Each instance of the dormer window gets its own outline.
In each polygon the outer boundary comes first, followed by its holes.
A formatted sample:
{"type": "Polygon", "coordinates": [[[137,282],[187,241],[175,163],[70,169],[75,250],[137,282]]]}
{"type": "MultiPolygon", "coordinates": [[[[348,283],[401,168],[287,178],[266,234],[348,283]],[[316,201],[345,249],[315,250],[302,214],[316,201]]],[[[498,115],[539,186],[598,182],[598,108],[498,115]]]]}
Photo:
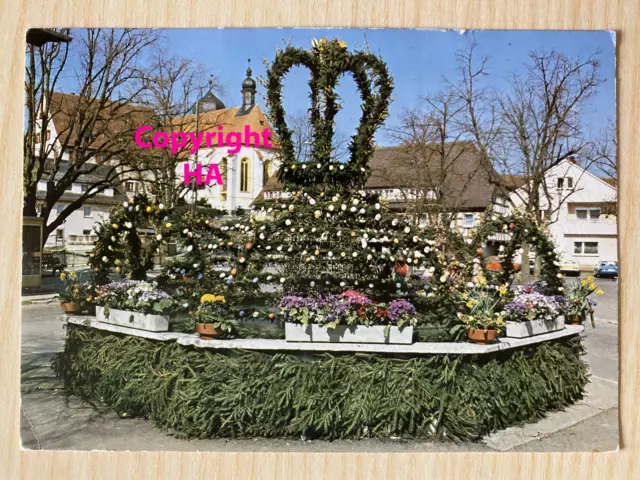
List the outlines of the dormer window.
{"type": "Polygon", "coordinates": [[[558,190],[562,190],[564,188],[573,189],[574,186],[573,181],[573,177],[561,177],[557,178],[557,186],[558,190]]]}

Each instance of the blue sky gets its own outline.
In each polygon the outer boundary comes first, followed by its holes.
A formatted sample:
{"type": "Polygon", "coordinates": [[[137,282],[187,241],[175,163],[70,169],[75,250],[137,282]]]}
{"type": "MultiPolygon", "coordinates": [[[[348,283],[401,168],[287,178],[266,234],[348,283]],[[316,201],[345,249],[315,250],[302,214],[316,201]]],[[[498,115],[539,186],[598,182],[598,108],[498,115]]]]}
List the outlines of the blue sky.
{"type": "MultiPolygon", "coordinates": [[[[611,33],[603,31],[468,31],[462,34],[455,31],[370,29],[286,29],[174,29],[165,31],[168,51],[174,54],[197,59],[208,70],[218,77],[225,92],[221,97],[228,107],[240,104],[240,84],[245,74],[248,56],[252,59],[251,66],[255,77],[266,74],[261,58],[273,59],[276,48],[290,42],[295,46],[309,48],[312,38],[327,37],[338,37],[346,42],[350,48],[368,43],[373,52],[382,56],[394,78],[395,85],[394,96],[386,126],[392,126],[404,109],[419,106],[419,96],[442,89],[445,77],[455,80],[456,74],[455,53],[476,39],[478,56],[489,56],[490,83],[498,90],[506,88],[505,77],[512,72],[524,72],[528,51],[554,48],[571,57],[589,55],[600,50],[601,74],[606,80],[585,110],[584,117],[586,128],[595,132],[604,127],[608,118],[615,118],[615,46],[611,33]]],[[[303,68],[294,68],[285,79],[283,93],[286,112],[304,111],[309,106],[307,81],[309,76],[303,68]]],[[[357,124],[360,112],[359,101],[354,83],[345,76],[338,91],[345,103],[337,119],[339,129],[350,134],[357,124]]],[[[376,137],[380,144],[389,144],[391,141],[382,131],[376,137]]],[[[264,102],[260,97],[257,102],[264,108],[264,102]]]]}
{"type": "MultiPolygon", "coordinates": [[[[612,34],[606,31],[467,31],[461,35],[458,31],[382,29],[171,29],[163,30],[165,48],[168,54],[194,59],[218,78],[225,92],[219,95],[227,106],[238,106],[241,102],[240,90],[250,56],[254,78],[266,75],[262,59],[274,60],[276,48],[288,43],[307,49],[313,38],[338,37],[346,42],[351,50],[367,43],[371,50],[382,57],[387,64],[395,85],[389,116],[383,128],[396,126],[404,109],[420,106],[419,97],[443,89],[445,77],[453,81],[457,78],[455,55],[458,50],[466,48],[474,39],[477,43],[477,57],[489,56],[488,82],[499,91],[507,88],[506,77],[511,73],[524,73],[528,51],[557,49],[571,57],[586,57],[599,50],[600,75],[607,80],[599,87],[599,93],[591,98],[584,112],[585,134],[596,133],[606,125],[608,118],[615,118],[615,47],[612,34]]],[[[309,107],[308,92],[308,72],[302,68],[294,68],[284,80],[283,97],[287,113],[303,112],[309,107]]],[[[350,135],[357,125],[360,113],[360,104],[355,85],[349,77],[343,77],[337,91],[343,99],[343,109],[337,114],[338,129],[350,135]]],[[[375,138],[380,145],[387,145],[393,142],[381,128],[375,138]]],[[[71,81],[72,75],[70,71],[64,77],[63,91],[74,91],[71,81]]],[[[259,95],[257,101],[264,110],[264,101],[259,95]]],[[[70,69],[76,63],[71,58],[70,69]]],[[[208,75],[203,80],[203,86],[207,83],[208,75]]]]}

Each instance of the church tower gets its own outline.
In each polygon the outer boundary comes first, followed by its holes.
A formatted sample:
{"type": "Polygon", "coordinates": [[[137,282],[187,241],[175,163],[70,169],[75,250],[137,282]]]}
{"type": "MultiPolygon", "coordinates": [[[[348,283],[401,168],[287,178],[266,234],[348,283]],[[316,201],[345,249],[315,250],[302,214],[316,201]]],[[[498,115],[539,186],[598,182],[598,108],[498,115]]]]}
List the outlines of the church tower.
{"type": "Polygon", "coordinates": [[[219,98],[214,95],[212,91],[213,87],[213,81],[211,78],[209,81],[209,89],[207,93],[200,99],[197,102],[192,108],[192,114],[201,113],[218,110],[224,109],[226,108],[223,102],[219,98]]]}
{"type": "Polygon", "coordinates": [[[246,72],[246,78],[243,80],[241,94],[242,92],[242,105],[235,116],[240,116],[249,113],[255,104],[256,88],[256,83],[251,76],[252,75],[252,71],[250,67],[250,58],[249,61],[249,65],[246,72]]]}

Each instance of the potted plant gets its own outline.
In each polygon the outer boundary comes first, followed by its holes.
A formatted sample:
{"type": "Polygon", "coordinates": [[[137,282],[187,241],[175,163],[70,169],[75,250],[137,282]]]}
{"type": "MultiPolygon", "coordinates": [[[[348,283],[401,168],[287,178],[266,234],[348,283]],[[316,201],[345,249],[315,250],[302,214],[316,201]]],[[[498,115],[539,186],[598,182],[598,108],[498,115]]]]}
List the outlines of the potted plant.
{"type": "Polygon", "coordinates": [[[78,314],[82,311],[83,307],[82,308],[83,294],[82,287],[74,271],[68,272],[64,271],[60,273],[59,278],[63,281],[64,287],[62,291],[58,295],[62,309],[65,313],[78,314]]]}
{"type": "Polygon", "coordinates": [[[501,307],[503,303],[502,296],[502,292],[506,290],[501,287],[497,289],[488,289],[485,282],[474,284],[470,283],[462,294],[460,303],[462,310],[457,313],[460,323],[452,328],[452,333],[462,328],[466,331],[468,340],[474,343],[486,345],[495,341],[505,324],[501,307]]]}
{"type": "Polygon", "coordinates": [[[95,295],[93,299],[96,305],[96,319],[102,322],[115,324],[128,327],[157,332],[167,332],[169,327],[169,314],[176,309],[177,303],[169,294],[159,288],[155,282],[139,281],[124,279],[102,286],[96,287],[95,295]]]}
{"type": "Polygon", "coordinates": [[[293,296],[284,296],[279,306],[285,318],[285,337],[287,341],[347,343],[380,343],[411,344],[413,340],[413,327],[417,322],[417,314],[414,306],[406,300],[394,300],[389,303],[374,303],[363,294],[351,290],[342,294],[316,298],[293,296]]]}
{"type": "Polygon", "coordinates": [[[591,317],[592,325],[595,326],[594,312],[593,308],[597,303],[589,296],[595,293],[601,296],[604,292],[594,283],[592,275],[586,279],[571,285],[566,295],[565,314],[566,322],[570,324],[583,324],[588,313],[591,317]]]}
{"type": "Polygon", "coordinates": [[[226,304],[225,296],[208,293],[203,295],[200,300],[200,304],[196,310],[190,313],[195,321],[195,331],[199,334],[201,339],[210,340],[220,337],[224,333],[232,333],[235,327],[235,321],[231,319],[226,304]]]}
{"type": "Polygon", "coordinates": [[[522,338],[564,329],[565,320],[562,315],[565,303],[565,298],[561,296],[548,294],[547,287],[544,282],[535,282],[518,287],[513,300],[505,305],[506,337],[522,338]]]}

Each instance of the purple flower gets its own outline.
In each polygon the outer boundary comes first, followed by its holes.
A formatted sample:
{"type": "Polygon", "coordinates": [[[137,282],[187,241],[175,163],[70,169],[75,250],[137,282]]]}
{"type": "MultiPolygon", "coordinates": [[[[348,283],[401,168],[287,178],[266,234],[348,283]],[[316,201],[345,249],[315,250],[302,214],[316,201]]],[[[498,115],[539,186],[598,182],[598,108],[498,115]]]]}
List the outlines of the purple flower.
{"type": "Polygon", "coordinates": [[[406,300],[393,300],[390,304],[388,308],[387,315],[391,321],[395,323],[404,315],[415,315],[416,311],[415,307],[409,302],[406,300]]]}

